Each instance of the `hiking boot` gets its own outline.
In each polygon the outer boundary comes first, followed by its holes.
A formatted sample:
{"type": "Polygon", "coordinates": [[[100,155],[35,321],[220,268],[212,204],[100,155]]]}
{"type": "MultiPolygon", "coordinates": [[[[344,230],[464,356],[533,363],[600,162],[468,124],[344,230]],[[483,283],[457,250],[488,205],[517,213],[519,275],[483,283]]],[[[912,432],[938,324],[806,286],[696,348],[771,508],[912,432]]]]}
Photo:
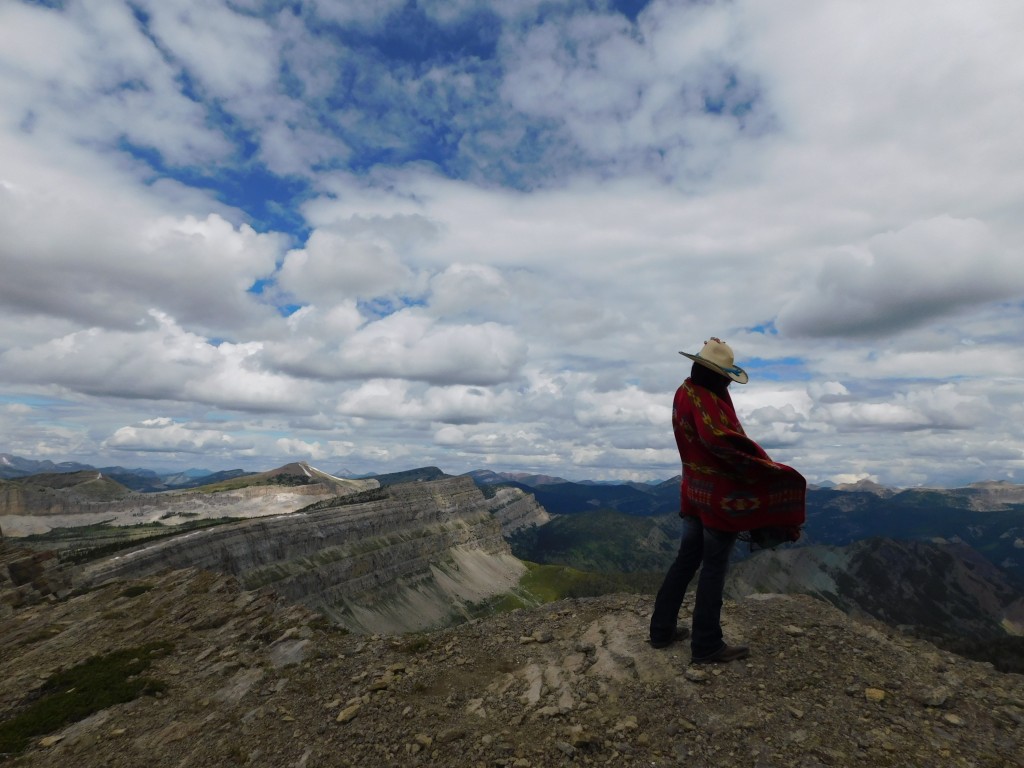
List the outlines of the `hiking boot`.
{"type": "Polygon", "coordinates": [[[690,629],[682,627],[677,627],[670,638],[666,639],[660,639],[656,640],[652,638],[648,641],[652,648],[661,649],[668,647],[675,642],[687,639],[690,634],[690,629]]]}
{"type": "Polygon", "coordinates": [[[692,657],[691,664],[726,663],[747,658],[750,654],[749,647],[745,646],[732,646],[724,645],[714,653],[700,657],[692,657]]]}

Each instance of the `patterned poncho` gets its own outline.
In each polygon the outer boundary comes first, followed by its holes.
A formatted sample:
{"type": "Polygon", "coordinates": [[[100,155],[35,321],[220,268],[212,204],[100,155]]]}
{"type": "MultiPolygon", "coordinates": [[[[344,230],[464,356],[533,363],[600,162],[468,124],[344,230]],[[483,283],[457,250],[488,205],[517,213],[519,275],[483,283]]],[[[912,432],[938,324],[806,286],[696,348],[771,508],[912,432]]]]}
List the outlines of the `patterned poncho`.
{"type": "Polygon", "coordinates": [[[727,389],[720,396],[688,379],[676,391],[673,407],[673,428],[683,465],[680,515],[699,516],[708,528],[735,532],[770,527],[792,528],[795,540],[805,519],[806,481],[795,469],[773,461],[759,445],[744,434],[727,389]]]}

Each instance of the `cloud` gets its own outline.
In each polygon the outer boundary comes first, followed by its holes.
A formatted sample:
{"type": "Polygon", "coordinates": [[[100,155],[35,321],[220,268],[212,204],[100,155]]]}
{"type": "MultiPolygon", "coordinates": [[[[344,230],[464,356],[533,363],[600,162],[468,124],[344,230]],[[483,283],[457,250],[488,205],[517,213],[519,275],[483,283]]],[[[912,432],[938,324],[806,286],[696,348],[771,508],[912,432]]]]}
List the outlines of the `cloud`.
{"type": "Polygon", "coordinates": [[[0,229],[6,234],[0,246],[0,269],[19,278],[0,282],[0,298],[6,306],[27,316],[40,315],[71,320],[87,326],[131,328],[152,309],[163,311],[213,335],[226,334],[269,317],[272,311],[248,291],[256,280],[272,273],[285,240],[279,235],[258,233],[246,224],[235,226],[214,212],[202,218],[161,214],[152,201],[119,191],[98,190],[102,203],[89,194],[89,186],[76,179],[72,185],[49,189],[35,183],[13,182],[0,189],[0,229]]]}
{"type": "Polygon", "coordinates": [[[9,74],[0,88],[6,113],[16,116],[28,133],[40,141],[52,141],[57,137],[110,149],[122,140],[157,151],[169,161],[182,164],[199,163],[223,156],[231,149],[221,133],[207,124],[204,108],[181,92],[176,81],[181,74],[144,35],[127,3],[74,2],[64,11],[12,2],[0,10],[0,60],[9,74]]]}
{"type": "Polygon", "coordinates": [[[284,457],[302,457],[317,461],[338,455],[334,446],[325,446],[318,442],[311,442],[290,438],[281,438],[276,441],[276,447],[284,457]]]}
{"type": "Polygon", "coordinates": [[[176,0],[169,2],[143,0],[138,4],[145,14],[145,29],[165,51],[173,52],[174,57],[202,89],[208,90],[214,98],[235,98],[261,92],[276,84],[280,65],[271,28],[264,20],[249,14],[235,12],[229,6],[206,3],[198,0],[176,0]]]}
{"type": "Polygon", "coordinates": [[[635,385],[621,390],[604,392],[583,392],[576,400],[576,419],[581,427],[602,427],[614,424],[644,424],[659,428],[671,423],[671,404],[666,402],[660,393],[643,392],[635,385]]]}
{"type": "Polygon", "coordinates": [[[39,456],[124,460],[125,451],[102,442],[127,425],[150,436],[178,425],[185,446],[198,433],[230,435],[232,443],[198,442],[201,454],[162,453],[167,464],[208,459],[261,470],[298,454],[372,473],[430,463],[455,472],[482,465],[582,477],[668,477],[680,471],[666,413],[688,366],[677,354],[714,334],[729,340],[753,380],[732,395],[749,434],[813,479],[866,475],[897,484],[1022,477],[1019,391],[1024,372],[1024,273],[1017,267],[1024,237],[1019,211],[1024,152],[1010,127],[1024,120],[1017,52],[1024,9],[1004,0],[955,5],[821,2],[646,3],[626,15],[612,3],[465,0],[370,4],[70,0],[61,4],[0,3],[0,352],[0,399],[33,407],[0,411],[8,446],[39,456]]]}
{"type": "Polygon", "coordinates": [[[507,73],[501,91],[511,104],[527,114],[552,120],[563,126],[579,149],[598,162],[626,169],[645,169],[672,175],[704,176],[712,165],[727,159],[733,143],[760,135],[772,126],[771,112],[766,109],[757,78],[745,68],[734,50],[737,12],[729,5],[688,4],[683,6],[654,3],[639,17],[636,27],[620,14],[577,14],[560,24],[543,24],[528,28],[508,48],[507,73]]]}
{"type": "Polygon", "coordinates": [[[349,222],[349,232],[334,232],[322,229],[315,230],[307,240],[304,248],[290,251],[286,256],[276,279],[281,289],[303,303],[328,304],[347,299],[363,299],[396,295],[412,287],[414,274],[403,262],[397,247],[407,236],[403,230],[420,224],[419,220],[397,217],[389,222],[349,222]]]}
{"type": "Polygon", "coordinates": [[[225,449],[239,448],[232,436],[222,432],[191,428],[184,424],[176,423],[169,418],[161,417],[146,420],[134,426],[125,426],[118,429],[104,442],[104,446],[118,451],[125,451],[151,453],[174,453],[203,454],[209,452],[219,453],[225,449]]]}
{"type": "Polygon", "coordinates": [[[793,336],[885,336],[961,311],[972,306],[1011,297],[1024,291],[1024,274],[1019,267],[1019,258],[1009,249],[1001,246],[985,224],[976,220],[960,220],[945,216],[909,225],[902,230],[872,237],[862,247],[831,255],[822,264],[816,276],[780,312],[776,322],[780,331],[793,336]]]}
{"type": "Polygon", "coordinates": [[[513,299],[512,290],[509,282],[499,270],[485,265],[455,263],[430,280],[430,306],[434,311],[446,316],[478,312],[485,314],[490,307],[492,312],[495,305],[504,305],[513,299]]]}
{"type": "Polygon", "coordinates": [[[450,325],[438,323],[416,309],[405,309],[361,328],[338,349],[337,372],[346,378],[397,377],[442,384],[493,385],[514,379],[526,359],[526,347],[513,330],[494,323],[483,323],[472,325],[450,325]]]}
{"type": "Polygon", "coordinates": [[[259,343],[211,345],[206,339],[185,331],[167,316],[153,312],[150,323],[135,332],[107,331],[97,328],[81,331],[29,348],[12,348],[0,354],[0,363],[7,372],[7,382],[45,382],[50,386],[102,397],[196,402],[231,410],[247,411],[304,409],[302,384],[281,375],[263,371],[254,363],[260,350],[259,343]]]}
{"type": "Polygon", "coordinates": [[[376,379],[364,383],[344,394],[338,404],[337,411],[345,415],[362,418],[401,421],[408,424],[441,422],[452,425],[499,422],[509,417],[515,399],[511,393],[464,386],[430,387],[423,389],[411,387],[406,381],[397,379],[376,379]]]}

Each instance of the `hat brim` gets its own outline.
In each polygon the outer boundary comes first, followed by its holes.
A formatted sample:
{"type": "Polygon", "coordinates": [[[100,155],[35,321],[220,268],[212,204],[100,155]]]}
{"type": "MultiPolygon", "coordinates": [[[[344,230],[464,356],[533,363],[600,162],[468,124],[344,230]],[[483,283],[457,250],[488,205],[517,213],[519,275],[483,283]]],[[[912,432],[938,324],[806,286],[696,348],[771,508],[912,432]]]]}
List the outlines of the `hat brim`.
{"type": "Polygon", "coordinates": [[[749,380],[748,374],[741,368],[735,365],[730,369],[726,369],[697,355],[679,351],[680,354],[732,380],[740,384],[746,384],[749,380]]]}

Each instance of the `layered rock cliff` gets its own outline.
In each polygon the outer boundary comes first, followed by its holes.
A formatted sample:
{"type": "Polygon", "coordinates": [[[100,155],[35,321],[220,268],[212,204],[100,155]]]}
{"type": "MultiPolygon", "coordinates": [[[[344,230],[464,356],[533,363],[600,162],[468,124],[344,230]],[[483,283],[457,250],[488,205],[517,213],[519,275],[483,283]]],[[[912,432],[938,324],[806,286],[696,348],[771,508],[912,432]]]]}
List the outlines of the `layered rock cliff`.
{"type": "Polygon", "coordinates": [[[151,574],[167,568],[198,567],[236,576],[246,588],[269,587],[285,598],[319,610],[344,627],[361,632],[403,631],[447,623],[471,604],[514,589],[525,569],[503,538],[498,514],[519,520],[541,517],[542,513],[528,495],[517,491],[487,499],[468,477],[383,487],[346,497],[328,499],[291,514],[249,520],[183,534],[83,567],[81,583],[96,584],[110,579],[151,574]]]}
{"type": "Polygon", "coordinates": [[[493,494],[490,506],[492,513],[496,515],[500,522],[503,536],[507,537],[519,530],[533,526],[539,526],[550,522],[551,517],[543,506],[538,503],[534,495],[513,487],[500,487],[493,490],[493,494]]]}
{"type": "Polygon", "coordinates": [[[83,472],[46,474],[15,480],[0,480],[0,515],[13,516],[76,514],[81,506],[113,502],[131,495],[131,491],[97,471],[81,471],[83,472]]]}

